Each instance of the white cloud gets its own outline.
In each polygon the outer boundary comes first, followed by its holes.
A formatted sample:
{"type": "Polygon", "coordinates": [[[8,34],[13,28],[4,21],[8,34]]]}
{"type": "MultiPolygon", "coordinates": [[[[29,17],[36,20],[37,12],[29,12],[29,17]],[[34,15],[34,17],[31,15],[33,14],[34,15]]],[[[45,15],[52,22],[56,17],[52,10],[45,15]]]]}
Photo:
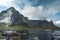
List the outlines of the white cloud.
{"type": "Polygon", "coordinates": [[[12,1],[14,0],[0,0],[0,6],[4,6],[7,7],[12,6],[12,1]]]}
{"type": "Polygon", "coordinates": [[[54,6],[49,8],[47,12],[50,14],[54,15],[58,12],[60,11],[60,6],[58,5],[59,6],[54,6]]]}
{"type": "Polygon", "coordinates": [[[19,11],[20,12],[21,12],[21,8],[17,5],[15,4],[16,2],[16,0],[0,0],[0,6],[2,6],[8,8],[12,6],[16,8],[15,9],[19,11]]]}
{"type": "Polygon", "coordinates": [[[60,20],[56,20],[58,21],[54,21],[54,24],[58,27],[60,27],[60,20]]]}
{"type": "Polygon", "coordinates": [[[60,0],[56,0],[55,2],[50,4],[49,6],[48,4],[48,13],[53,15],[57,13],[59,10],[60,12],[60,0]]]}
{"type": "Polygon", "coordinates": [[[40,5],[40,7],[39,5],[37,9],[41,11],[43,11],[43,6],[40,5]]]}
{"type": "Polygon", "coordinates": [[[25,17],[26,16],[30,19],[42,19],[40,20],[46,19],[50,20],[49,17],[50,15],[50,17],[56,14],[60,9],[60,7],[56,7],[58,8],[54,7],[54,6],[47,9],[44,9],[44,6],[41,5],[37,7],[33,7],[30,5],[25,5],[24,10],[23,8],[22,13],[25,17]],[[58,11],[58,9],[59,9],[59,10],[58,11]],[[48,15],[49,15],[49,16],[48,17],[48,15]]]}
{"type": "Polygon", "coordinates": [[[30,5],[25,5],[24,10],[23,8],[22,13],[25,17],[26,16],[30,19],[37,19],[35,20],[40,19],[45,19],[47,14],[46,14],[43,6],[41,5],[37,7],[33,7],[30,5]]]}
{"type": "Polygon", "coordinates": [[[54,23],[56,24],[60,24],[60,20],[59,20],[54,23]]]}
{"type": "MultiPolygon", "coordinates": [[[[22,11],[23,15],[28,17],[30,19],[46,19],[50,20],[49,17],[50,15],[50,17],[54,15],[58,12],[60,11],[60,3],[59,5],[60,1],[58,0],[57,1],[50,5],[48,5],[48,9],[44,9],[44,6],[40,5],[41,6],[35,7],[33,5],[33,7],[30,5],[25,5],[24,9],[22,11]]],[[[54,20],[53,19],[53,21],[54,21],[54,20]]]]}

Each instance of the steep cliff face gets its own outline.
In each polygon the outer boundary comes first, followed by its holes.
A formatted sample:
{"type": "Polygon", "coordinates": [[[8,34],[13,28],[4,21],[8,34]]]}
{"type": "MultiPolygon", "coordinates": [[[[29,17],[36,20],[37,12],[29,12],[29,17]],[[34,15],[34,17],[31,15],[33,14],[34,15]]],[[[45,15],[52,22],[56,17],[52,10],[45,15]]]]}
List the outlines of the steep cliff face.
{"type": "Polygon", "coordinates": [[[15,9],[14,7],[10,7],[10,8],[6,10],[1,12],[0,15],[0,22],[4,22],[14,24],[18,24],[22,22],[22,21],[25,22],[27,22],[25,21],[29,19],[25,17],[16,10],[15,9]]]}

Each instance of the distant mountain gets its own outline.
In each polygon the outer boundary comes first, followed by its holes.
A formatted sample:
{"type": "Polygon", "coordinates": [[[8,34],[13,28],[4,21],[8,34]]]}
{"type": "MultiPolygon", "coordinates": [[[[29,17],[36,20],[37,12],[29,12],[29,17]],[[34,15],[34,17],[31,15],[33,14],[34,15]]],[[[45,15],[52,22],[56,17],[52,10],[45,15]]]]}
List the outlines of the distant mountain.
{"type": "Polygon", "coordinates": [[[1,12],[0,15],[0,22],[4,22],[12,24],[20,24],[22,22],[27,22],[29,20],[27,19],[29,18],[25,17],[16,10],[15,9],[14,7],[10,7],[10,8],[6,10],[1,12]]]}
{"type": "Polygon", "coordinates": [[[29,24],[30,26],[39,27],[46,27],[50,26],[54,27],[55,26],[52,21],[49,22],[45,20],[29,20],[29,24]]]}
{"type": "Polygon", "coordinates": [[[49,27],[47,26],[51,27],[55,27],[55,26],[52,21],[50,22],[49,22],[45,20],[28,20],[28,18],[23,16],[22,14],[17,11],[14,7],[11,7],[6,10],[1,12],[0,13],[0,22],[3,22],[12,24],[19,25],[17,24],[21,25],[19,24],[23,25],[21,24],[25,25],[28,25],[34,27],[49,27]],[[28,24],[26,24],[26,23],[27,23],[28,24]]]}

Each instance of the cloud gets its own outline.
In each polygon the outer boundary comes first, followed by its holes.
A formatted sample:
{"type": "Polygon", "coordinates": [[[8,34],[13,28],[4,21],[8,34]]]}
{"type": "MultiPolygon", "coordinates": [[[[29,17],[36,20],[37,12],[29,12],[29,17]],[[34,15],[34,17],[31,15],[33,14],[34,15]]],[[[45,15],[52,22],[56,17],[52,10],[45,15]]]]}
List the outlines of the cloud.
{"type": "Polygon", "coordinates": [[[54,23],[59,24],[60,24],[60,20],[59,20],[54,23]]]}
{"type": "Polygon", "coordinates": [[[56,13],[60,11],[60,0],[56,0],[56,1],[48,5],[48,13],[55,15],[56,13]]]}
{"type": "Polygon", "coordinates": [[[60,27],[60,20],[56,20],[58,21],[54,21],[54,24],[59,27],[60,27]]]}
{"type": "Polygon", "coordinates": [[[31,19],[35,20],[34,19],[36,20],[41,19],[42,20],[48,17],[46,15],[48,14],[46,14],[43,6],[41,5],[37,7],[33,7],[30,5],[26,5],[22,11],[22,13],[23,15],[29,17],[27,18],[31,19]]]}
{"type": "MultiPolygon", "coordinates": [[[[53,20],[54,22],[54,17],[53,17],[56,13],[60,11],[60,3],[59,5],[60,1],[59,0],[54,2],[53,1],[53,5],[52,3],[48,4],[45,4],[48,6],[40,5],[36,7],[31,5],[32,4],[28,5],[26,4],[24,7],[23,11],[22,9],[22,13],[25,17],[26,16],[30,19],[39,19],[44,20],[42,19],[53,20]],[[46,7],[47,7],[47,8],[46,9],[46,7]]],[[[35,2],[36,2],[36,1],[35,0],[35,2]]]]}
{"type": "Polygon", "coordinates": [[[0,0],[0,6],[6,6],[7,7],[12,6],[12,2],[13,0],[8,1],[10,0],[0,0]]]}
{"type": "Polygon", "coordinates": [[[1,12],[4,8],[4,10],[12,6],[17,10],[20,12],[21,12],[21,8],[16,4],[15,5],[16,1],[17,0],[0,0],[0,6],[1,12]],[[2,7],[3,7],[3,8],[2,9],[2,7]]]}
{"type": "MultiPolygon", "coordinates": [[[[36,0],[33,0],[33,2],[31,0],[26,0],[25,2],[24,0],[18,0],[18,1],[16,0],[17,1],[17,3],[14,3],[20,6],[24,6],[22,12],[21,12],[24,16],[27,16],[29,19],[47,19],[50,20],[49,17],[55,15],[56,13],[59,12],[60,9],[59,3],[60,3],[60,1],[59,0],[55,0],[55,1],[53,0],[53,1],[51,0],[47,2],[47,1],[44,1],[45,3],[42,2],[42,0],[36,1],[36,0]],[[42,2],[42,5],[41,5],[41,2],[42,2]],[[46,6],[44,6],[44,3],[46,6]],[[53,2],[53,5],[52,2],[53,2]],[[46,4],[47,3],[47,4],[46,4]],[[22,5],[21,5],[22,4],[22,5]]],[[[53,18],[52,19],[53,19],[53,18]]]]}

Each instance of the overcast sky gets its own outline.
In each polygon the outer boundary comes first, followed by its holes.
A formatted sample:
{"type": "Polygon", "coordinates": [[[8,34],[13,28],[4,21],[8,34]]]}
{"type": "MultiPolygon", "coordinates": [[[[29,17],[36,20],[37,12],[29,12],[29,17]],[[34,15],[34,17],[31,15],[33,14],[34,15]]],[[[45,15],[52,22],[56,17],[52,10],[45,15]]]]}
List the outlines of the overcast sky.
{"type": "Polygon", "coordinates": [[[44,20],[45,19],[49,21],[52,20],[54,23],[59,24],[60,24],[60,0],[0,0],[0,11],[5,10],[10,7],[12,6],[22,14],[30,19],[37,20],[44,20]]]}

